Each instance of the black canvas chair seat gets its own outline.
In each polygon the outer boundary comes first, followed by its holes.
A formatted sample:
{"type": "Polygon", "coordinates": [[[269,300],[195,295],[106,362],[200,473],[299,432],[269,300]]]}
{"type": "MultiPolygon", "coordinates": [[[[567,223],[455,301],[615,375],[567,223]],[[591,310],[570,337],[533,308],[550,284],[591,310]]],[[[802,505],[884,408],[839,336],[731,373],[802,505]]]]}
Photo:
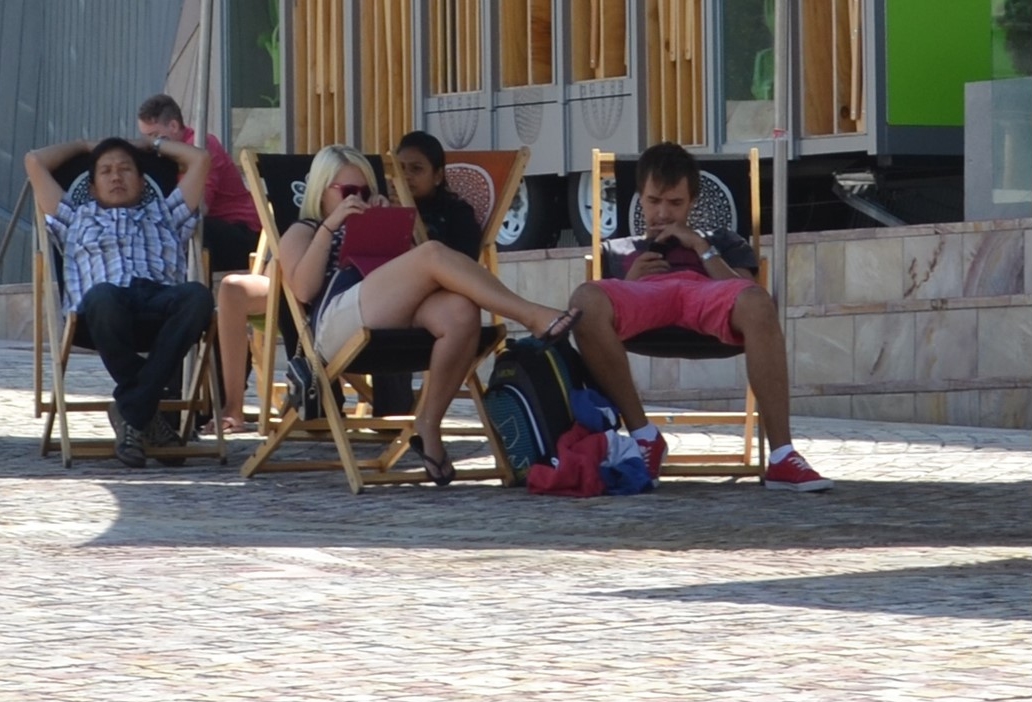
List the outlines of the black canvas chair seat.
{"type": "MultiPolygon", "coordinates": [[[[347,372],[361,374],[388,373],[412,373],[426,370],[435,339],[427,330],[420,328],[413,329],[370,329],[370,342],[348,365],[347,372]]],[[[478,356],[493,349],[497,344],[496,326],[492,325],[481,328],[476,352],[478,356]]]]}
{"type": "Polygon", "coordinates": [[[624,341],[625,350],[642,355],[667,358],[702,359],[729,358],[743,353],[743,347],[724,344],[717,338],[674,326],[670,326],[645,332],[624,341]]]}

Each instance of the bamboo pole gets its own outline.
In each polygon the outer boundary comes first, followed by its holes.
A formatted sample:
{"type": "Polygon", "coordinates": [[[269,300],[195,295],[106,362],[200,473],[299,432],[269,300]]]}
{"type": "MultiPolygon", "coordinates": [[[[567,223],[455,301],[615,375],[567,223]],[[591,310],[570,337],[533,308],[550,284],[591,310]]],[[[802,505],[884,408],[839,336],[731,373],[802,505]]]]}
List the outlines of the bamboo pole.
{"type": "Polygon", "coordinates": [[[343,106],[343,61],[342,20],[339,3],[331,3],[330,8],[329,41],[330,55],[328,95],[331,100],[334,141],[341,141],[345,132],[345,118],[343,106]]]}
{"type": "Polygon", "coordinates": [[[668,34],[666,30],[667,0],[657,0],[658,20],[659,58],[659,72],[660,76],[659,83],[660,87],[657,98],[660,114],[660,129],[659,140],[666,140],[668,136],[667,101],[666,51],[667,51],[668,34]]]}
{"type": "Polygon", "coordinates": [[[684,93],[683,86],[684,82],[683,69],[684,63],[681,59],[681,49],[683,38],[684,25],[680,17],[680,0],[672,0],[671,21],[672,28],[671,35],[674,41],[669,53],[673,63],[675,103],[676,107],[675,116],[675,126],[676,141],[679,145],[684,143],[683,127],[684,123],[684,93]]]}
{"type": "Polygon", "coordinates": [[[695,0],[687,0],[687,4],[684,21],[685,41],[683,49],[683,56],[686,61],[692,60],[694,44],[694,24],[695,0]]]}
{"type": "Polygon", "coordinates": [[[402,107],[404,124],[403,131],[407,133],[411,129],[413,108],[412,103],[413,99],[412,92],[413,72],[412,49],[413,45],[412,38],[412,6],[408,3],[403,3],[402,18],[403,25],[401,45],[402,49],[402,61],[404,68],[404,78],[403,103],[402,107]]]}
{"type": "Polygon", "coordinates": [[[595,70],[595,77],[598,78],[599,32],[599,27],[600,23],[599,14],[599,4],[602,0],[590,0],[589,42],[589,66],[595,70]]]}
{"type": "Polygon", "coordinates": [[[482,51],[482,44],[480,4],[479,2],[475,4],[475,34],[476,38],[475,47],[476,48],[475,55],[477,59],[475,63],[475,77],[476,75],[475,89],[479,91],[482,87],[482,79],[481,75],[482,65],[481,57],[482,51]]]}
{"type": "MultiPolygon", "coordinates": [[[[831,107],[832,134],[839,134],[841,130],[838,109],[839,84],[838,65],[838,0],[831,0],[831,23],[830,27],[831,41],[831,61],[832,67],[831,74],[832,78],[829,99],[831,107]]],[[[805,134],[812,135],[814,130],[807,123],[805,134]]],[[[803,70],[807,68],[804,61],[803,70]]]]}
{"type": "Polygon", "coordinates": [[[525,85],[534,85],[534,80],[533,59],[534,55],[533,44],[533,29],[534,0],[525,0],[525,7],[526,14],[525,31],[527,51],[526,54],[526,76],[525,85]]]}
{"type": "MultiPolygon", "coordinates": [[[[397,109],[396,98],[400,98],[399,91],[404,89],[403,81],[392,80],[384,82],[378,82],[378,90],[382,90],[385,94],[387,106],[386,112],[388,121],[386,138],[376,142],[375,147],[377,152],[386,151],[391,145],[397,134],[397,109]]],[[[384,21],[383,34],[385,61],[388,67],[394,65],[394,58],[396,42],[394,40],[395,18],[397,7],[396,2],[389,2],[385,8],[384,12],[386,16],[384,21]]],[[[398,68],[403,70],[403,66],[398,68]]]]}
{"type": "Polygon", "coordinates": [[[789,72],[788,68],[790,27],[789,0],[776,0],[776,11],[774,45],[774,101],[775,105],[773,163],[773,240],[772,292],[777,308],[780,326],[784,330],[787,317],[787,174],[789,123],[789,72]]]}
{"type": "Polygon", "coordinates": [[[860,66],[859,55],[861,32],[861,25],[860,0],[849,0],[850,46],[851,55],[850,76],[850,118],[854,121],[858,120],[859,115],[860,89],[860,66]]]}
{"type": "Polygon", "coordinates": [[[444,0],[445,28],[445,42],[441,49],[445,52],[446,70],[446,83],[445,92],[455,92],[456,83],[455,78],[455,70],[453,50],[454,42],[454,28],[453,24],[454,18],[452,0],[444,0]]]}
{"type": "Polygon", "coordinates": [[[690,11],[692,16],[691,33],[691,44],[693,68],[692,74],[693,80],[693,93],[692,128],[693,144],[700,144],[702,135],[702,116],[704,112],[704,100],[702,88],[702,67],[704,54],[701,50],[698,28],[702,26],[701,7],[696,0],[691,0],[691,7],[690,11]]]}

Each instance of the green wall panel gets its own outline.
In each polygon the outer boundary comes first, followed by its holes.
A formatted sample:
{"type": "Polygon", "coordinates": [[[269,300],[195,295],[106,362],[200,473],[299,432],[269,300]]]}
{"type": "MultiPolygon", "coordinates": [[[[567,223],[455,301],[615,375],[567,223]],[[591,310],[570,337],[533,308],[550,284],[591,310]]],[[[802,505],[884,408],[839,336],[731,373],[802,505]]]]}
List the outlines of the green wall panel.
{"type": "Polygon", "coordinates": [[[887,99],[887,122],[894,126],[962,126],[964,122],[964,86],[966,82],[992,79],[992,13],[991,0],[886,0],[887,99]]]}

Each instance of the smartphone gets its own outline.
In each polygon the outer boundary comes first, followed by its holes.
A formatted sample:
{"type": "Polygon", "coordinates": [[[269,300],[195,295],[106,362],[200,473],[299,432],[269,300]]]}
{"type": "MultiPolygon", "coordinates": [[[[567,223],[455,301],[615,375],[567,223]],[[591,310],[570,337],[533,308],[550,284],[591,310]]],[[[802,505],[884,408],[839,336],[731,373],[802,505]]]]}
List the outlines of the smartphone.
{"type": "Polygon", "coordinates": [[[671,239],[661,242],[654,239],[649,241],[647,248],[647,251],[659,253],[664,256],[671,250],[676,243],[676,240],[671,239]]]}

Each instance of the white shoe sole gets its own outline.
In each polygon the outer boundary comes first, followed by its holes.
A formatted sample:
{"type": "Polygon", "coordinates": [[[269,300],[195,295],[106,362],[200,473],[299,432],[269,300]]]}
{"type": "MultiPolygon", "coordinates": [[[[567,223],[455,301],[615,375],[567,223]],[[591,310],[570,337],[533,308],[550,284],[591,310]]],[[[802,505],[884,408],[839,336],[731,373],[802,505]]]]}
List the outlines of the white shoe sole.
{"type": "Polygon", "coordinates": [[[834,483],[831,479],[823,479],[808,481],[801,483],[794,483],[765,480],[765,486],[771,490],[777,490],[801,492],[826,491],[834,488],[834,483]]]}

